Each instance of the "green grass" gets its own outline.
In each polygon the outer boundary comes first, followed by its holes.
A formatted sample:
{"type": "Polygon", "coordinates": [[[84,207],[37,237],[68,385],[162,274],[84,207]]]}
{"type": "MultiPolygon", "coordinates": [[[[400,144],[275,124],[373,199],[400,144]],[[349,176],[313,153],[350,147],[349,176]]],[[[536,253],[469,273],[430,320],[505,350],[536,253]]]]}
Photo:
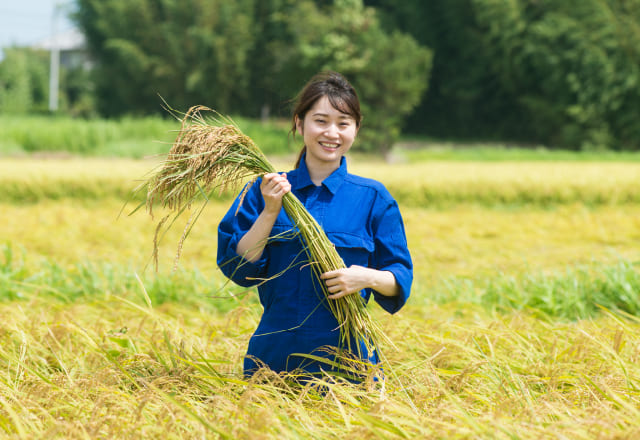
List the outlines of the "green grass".
{"type": "MultiPolygon", "coordinates": [[[[237,305],[239,298],[245,298],[246,290],[229,283],[218,275],[212,278],[206,276],[196,268],[185,270],[179,268],[174,272],[170,273],[160,272],[155,274],[150,266],[147,270],[118,262],[94,261],[78,262],[71,264],[60,264],[53,259],[40,258],[36,261],[27,261],[29,257],[26,252],[9,242],[0,246],[0,301],[7,302],[19,300],[28,301],[41,297],[64,304],[79,302],[90,302],[115,296],[128,297],[138,302],[147,298],[155,305],[170,303],[177,303],[211,312],[227,312],[237,305]]],[[[249,295],[250,303],[255,303],[254,295],[249,295]]]]}
{"type": "Polygon", "coordinates": [[[510,313],[514,311],[525,311],[550,320],[566,319],[570,320],[587,319],[598,315],[603,309],[635,315],[640,315],[640,298],[637,294],[640,290],[640,263],[621,260],[613,264],[605,264],[598,262],[574,267],[568,266],[561,271],[531,272],[516,274],[497,273],[489,278],[475,277],[452,277],[442,279],[439,286],[434,287],[424,302],[442,304],[477,304],[499,313],[510,313]]]}
{"type": "MultiPolygon", "coordinates": [[[[597,316],[603,309],[635,315],[640,315],[640,279],[639,262],[620,260],[616,263],[603,263],[595,261],[591,264],[565,268],[561,271],[527,272],[516,274],[498,273],[481,277],[444,277],[426,291],[418,282],[413,295],[418,306],[426,306],[449,304],[477,304],[489,311],[508,313],[515,311],[527,311],[549,319],[579,320],[597,316]]],[[[142,299],[142,289],[154,305],[170,303],[185,305],[211,311],[228,312],[236,305],[241,297],[250,292],[228,283],[220,273],[206,276],[196,268],[178,270],[173,273],[152,273],[152,268],[138,275],[134,268],[121,263],[92,261],[63,265],[45,257],[34,264],[26,264],[26,252],[16,252],[9,242],[0,247],[0,301],[29,300],[41,295],[63,303],[91,301],[112,296],[126,296],[133,292],[141,292],[137,299],[142,299]]],[[[249,304],[255,304],[255,296],[250,294],[249,304]]]]}
{"type": "MultiPolygon", "coordinates": [[[[49,117],[41,116],[17,117],[2,115],[0,119],[0,155],[13,156],[24,154],[54,154],[107,157],[143,158],[167,153],[180,127],[180,122],[169,117],[122,118],[117,120],[97,119],[92,120],[74,119],[67,117],[49,117]]],[[[252,119],[239,118],[234,121],[266,152],[280,154],[288,153],[296,149],[293,140],[287,137],[288,126],[280,122],[261,123],[252,119]]]]}
{"type": "MultiPolygon", "coordinates": [[[[14,116],[0,115],[0,156],[12,156],[28,154],[57,154],[106,157],[141,158],[166,153],[179,127],[179,122],[168,115],[164,118],[158,117],[83,120],[66,117],[26,116],[14,116]]],[[[520,148],[502,144],[470,143],[461,144],[422,137],[407,137],[400,139],[389,155],[389,159],[395,161],[407,161],[412,163],[428,161],[477,161],[481,162],[530,161],[640,162],[640,152],[588,151],[576,151],[558,150],[542,146],[534,148],[520,148]]],[[[264,123],[257,120],[238,117],[234,119],[241,129],[256,142],[265,153],[279,155],[296,153],[301,145],[300,138],[296,141],[288,136],[289,122],[285,120],[271,121],[264,123]]],[[[357,142],[353,150],[358,151],[357,142]]],[[[371,154],[363,156],[371,158],[371,154]]]]}
{"type": "Polygon", "coordinates": [[[467,161],[490,162],[536,161],[605,162],[640,162],[640,151],[625,151],[621,152],[611,151],[577,151],[553,149],[546,147],[526,147],[508,146],[497,143],[491,144],[473,143],[459,144],[427,139],[415,139],[408,140],[400,140],[392,151],[390,156],[392,160],[413,162],[436,161],[467,161]]]}

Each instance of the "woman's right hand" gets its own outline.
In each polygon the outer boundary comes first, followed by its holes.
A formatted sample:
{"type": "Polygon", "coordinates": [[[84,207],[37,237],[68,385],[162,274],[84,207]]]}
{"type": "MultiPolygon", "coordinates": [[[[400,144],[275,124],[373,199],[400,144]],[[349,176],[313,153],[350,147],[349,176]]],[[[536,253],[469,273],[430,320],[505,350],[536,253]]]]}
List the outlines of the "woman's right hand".
{"type": "Polygon", "coordinates": [[[263,176],[262,181],[260,186],[261,192],[265,202],[264,212],[270,214],[278,216],[282,206],[282,197],[291,190],[291,185],[286,177],[286,173],[279,174],[277,173],[268,173],[263,176]]]}
{"type": "Polygon", "coordinates": [[[260,258],[263,252],[274,224],[281,209],[282,205],[282,197],[291,190],[291,186],[286,177],[286,174],[268,173],[263,176],[260,186],[261,193],[265,202],[265,207],[249,230],[239,241],[236,248],[236,253],[244,257],[249,261],[254,262],[260,258]]]}

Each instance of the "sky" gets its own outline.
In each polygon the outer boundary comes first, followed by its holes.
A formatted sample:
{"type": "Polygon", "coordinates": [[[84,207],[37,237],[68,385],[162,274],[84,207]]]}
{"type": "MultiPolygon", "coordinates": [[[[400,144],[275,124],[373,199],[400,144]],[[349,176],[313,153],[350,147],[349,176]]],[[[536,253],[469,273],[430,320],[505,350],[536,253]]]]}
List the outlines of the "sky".
{"type": "Polygon", "coordinates": [[[73,4],[73,0],[0,0],[0,48],[16,45],[23,46],[34,44],[50,36],[52,32],[53,14],[56,5],[60,5],[57,24],[57,31],[63,32],[74,27],[70,20],[65,17],[73,4]]]}

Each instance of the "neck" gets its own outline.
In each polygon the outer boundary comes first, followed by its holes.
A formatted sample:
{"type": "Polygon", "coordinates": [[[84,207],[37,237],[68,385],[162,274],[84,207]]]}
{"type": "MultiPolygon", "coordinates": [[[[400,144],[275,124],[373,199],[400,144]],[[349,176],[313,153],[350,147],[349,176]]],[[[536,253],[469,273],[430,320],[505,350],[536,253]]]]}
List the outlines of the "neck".
{"type": "Polygon", "coordinates": [[[311,160],[307,155],[305,160],[311,181],[317,186],[320,186],[324,180],[340,167],[340,162],[336,163],[332,162],[322,162],[311,160]]]}

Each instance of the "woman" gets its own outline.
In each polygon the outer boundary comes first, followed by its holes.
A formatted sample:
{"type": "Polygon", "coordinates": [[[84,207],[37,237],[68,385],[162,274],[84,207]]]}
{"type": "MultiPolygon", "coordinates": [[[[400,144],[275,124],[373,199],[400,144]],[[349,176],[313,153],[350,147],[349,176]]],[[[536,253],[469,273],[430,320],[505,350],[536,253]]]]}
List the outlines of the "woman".
{"type": "MultiPolygon", "coordinates": [[[[325,72],[313,77],[299,95],[294,109],[292,133],[303,136],[304,145],[294,170],[286,174],[266,174],[251,186],[243,198],[238,197],[218,227],[218,264],[225,275],[241,286],[257,286],[264,311],[259,325],[250,341],[244,364],[245,374],[251,375],[263,364],[277,372],[299,370],[309,373],[330,370],[330,364],[311,360],[306,354],[328,358],[333,356],[327,347],[339,347],[339,323],[330,312],[327,302],[348,295],[361,295],[366,302],[372,294],[377,303],[390,313],[398,311],[409,297],[412,280],[412,265],[401,216],[397,204],[381,183],[349,174],[344,156],[351,147],[360,127],[361,115],[358,97],[350,83],[337,72],[325,72]],[[322,227],[344,261],[347,268],[325,273],[321,277],[331,295],[327,298],[312,274],[302,242],[294,232],[292,223],[282,208],[282,197],[291,190],[322,227]]],[[[377,363],[376,354],[364,352],[369,362],[377,363]]]]}

